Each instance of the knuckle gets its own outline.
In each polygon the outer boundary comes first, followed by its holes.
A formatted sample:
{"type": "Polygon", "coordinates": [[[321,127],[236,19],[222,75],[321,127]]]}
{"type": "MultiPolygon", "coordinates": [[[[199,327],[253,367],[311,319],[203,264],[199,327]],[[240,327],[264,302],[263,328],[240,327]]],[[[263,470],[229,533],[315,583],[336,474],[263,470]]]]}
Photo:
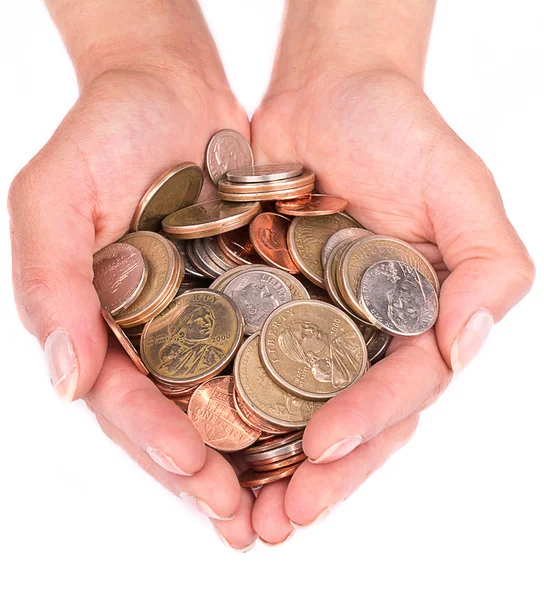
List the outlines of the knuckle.
{"type": "Polygon", "coordinates": [[[16,218],[29,199],[32,197],[31,189],[35,188],[36,173],[36,169],[33,162],[30,162],[17,174],[11,183],[8,193],[8,209],[11,219],[16,218]]]}
{"type": "Polygon", "coordinates": [[[14,285],[17,304],[21,319],[26,328],[32,333],[37,333],[33,324],[39,319],[43,330],[47,330],[47,322],[53,318],[55,310],[54,305],[55,294],[54,287],[53,278],[44,268],[37,266],[26,266],[17,273],[14,269],[14,285]]]}

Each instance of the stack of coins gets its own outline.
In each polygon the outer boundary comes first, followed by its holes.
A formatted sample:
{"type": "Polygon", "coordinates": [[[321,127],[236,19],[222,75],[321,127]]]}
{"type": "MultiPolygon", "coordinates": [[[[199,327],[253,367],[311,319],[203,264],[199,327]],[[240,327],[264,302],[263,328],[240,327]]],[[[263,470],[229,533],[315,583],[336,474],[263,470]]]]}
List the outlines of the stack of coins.
{"type": "Polygon", "coordinates": [[[140,372],[152,378],[159,390],[186,412],[207,445],[223,453],[237,452],[249,469],[238,477],[242,486],[255,487],[291,476],[306,457],[302,448],[303,429],[323,403],[357,382],[385,354],[392,336],[413,336],[427,331],[437,319],[439,283],[433,268],[417,250],[401,240],[373,234],[344,211],[347,202],[340,198],[314,193],[315,174],[295,163],[254,165],[251,149],[244,137],[234,130],[221,130],[210,139],[205,156],[207,174],[195,164],[183,163],[158,178],[142,198],[131,222],[132,232],[98,252],[94,259],[95,284],[103,309],[103,317],[140,372]]]}

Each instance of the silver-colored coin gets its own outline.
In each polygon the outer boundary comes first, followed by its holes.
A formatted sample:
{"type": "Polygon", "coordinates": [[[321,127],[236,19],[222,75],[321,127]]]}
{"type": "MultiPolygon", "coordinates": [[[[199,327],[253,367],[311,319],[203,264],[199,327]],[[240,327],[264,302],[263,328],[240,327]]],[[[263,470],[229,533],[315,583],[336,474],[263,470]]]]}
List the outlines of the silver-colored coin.
{"type": "Polygon", "coordinates": [[[359,299],[364,309],[372,318],[376,326],[392,335],[405,336],[413,336],[422,334],[433,326],[438,316],[438,297],[432,284],[422,273],[413,267],[400,261],[389,260],[377,262],[368,268],[363,275],[359,289],[359,299]]]}
{"type": "Polygon", "coordinates": [[[217,276],[214,271],[208,268],[205,262],[201,259],[199,254],[196,251],[195,244],[196,240],[189,240],[186,247],[186,252],[188,260],[194,265],[195,269],[199,271],[205,277],[209,279],[215,279],[217,276]]]}
{"type": "Polygon", "coordinates": [[[215,262],[211,256],[207,253],[203,238],[201,238],[194,240],[193,245],[194,250],[196,255],[201,262],[200,264],[204,263],[208,272],[214,273],[214,277],[217,277],[225,272],[228,269],[223,269],[222,266],[215,262]]]}
{"type": "Polygon", "coordinates": [[[227,171],[253,165],[253,154],[249,143],[243,135],[236,131],[231,129],[223,129],[212,136],[208,144],[206,151],[206,164],[208,172],[214,184],[217,185],[219,180],[227,171]]]}
{"type": "Polygon", "coordinates": [[[348,240],[352,241],[372,235],[372,233],[362,228],[347,228],[343,229],[340,229],[329,237],[322,250],[322,262],[324,269],[333,249],[342,242],[348,240]]]}
{"type": "Polygon", "coordinates": [[[292,300],[291,292],[285,282],[278,275],[259,269],[247,269],[229,280],[224,289],[224,293],[232,298],[242,313],[246,327],[244,332],[249,335],[258,332],[270,314],[279,306],[292,300]]]}
{"type": "Polygon", "coordinates": [[[237,266],[239,266],[223,253],[219,247],[216,236],[212,236],[207,238],[202,238],[203,245],[206,252],[211,259],[225,271],[227,271],[237,266]]]}
{"type": "Polygon", "coordinates": [[[288,444],[269,450],[245,455],[245,458],[248,463],[259,462],[264,460],[268,460],[276,458],[302,450],[302,438],[288,444]]]}
{"type": "Polygon", "coordinates": [[[195,267],[187,256],[186,247],[187,242],[184,240],[177,240],[171,239],[170,241],[172,242],[180,254],[184,262],[185,268],[185,273],[187,276],[194,277],[200,279],[205,279],[206,277],[195,267]]]}
{"type": "Polygon", "coordinates": [[[385,332],[377,329],[367,343],[368,359],[371,364],[374,364],[383,358],[392,340],[392,336],[385,332]]]}
{"type": "Polygon", "coordinates": [[[230,169],[226,173],[226,177],[230,182],[245,183],[256,183],[274,181],[296,177],[302,174],[303,170],[303,166],[297,163],[271,163],[273,164],[256,165],[230,169]]]}

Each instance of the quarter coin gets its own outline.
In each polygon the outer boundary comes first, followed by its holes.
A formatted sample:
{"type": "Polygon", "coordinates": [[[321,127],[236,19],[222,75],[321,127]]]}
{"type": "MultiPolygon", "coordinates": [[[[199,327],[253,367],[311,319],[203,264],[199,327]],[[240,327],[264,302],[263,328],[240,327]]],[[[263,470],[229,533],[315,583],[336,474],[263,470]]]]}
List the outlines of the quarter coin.
{"type": "Polygon", "coordinates": [[[243,135],[236,131],[231,129],[223,129],[214,134],[210,140],[206,150],[206,166],[211,179],[216,186],[223,175],[230,170],[253,165],[253,155],[250,144],[243,135]]]}

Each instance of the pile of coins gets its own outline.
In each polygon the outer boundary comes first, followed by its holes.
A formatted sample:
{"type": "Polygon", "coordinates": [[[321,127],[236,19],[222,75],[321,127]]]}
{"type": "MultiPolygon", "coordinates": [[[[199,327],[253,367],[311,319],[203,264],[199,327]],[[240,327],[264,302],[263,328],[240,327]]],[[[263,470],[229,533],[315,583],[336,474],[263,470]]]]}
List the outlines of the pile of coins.
{"type": "Polygon", "coordinates": [[[432,266],[417,250],[402,240],[373,234],[345,212],[346,200],[314,192],[315,174],[295,163],[255,165],[249,143],[235,130],[221,130],[208,143],[205,160],[207,173],[194,163],[182,163],[155,180],[138,205],[127,236],[99,251],[94,258],[94,281],[105,320],[140,372],[152,378],[159,390],[186,412],[207,445],[223,453],[236,453],[248,469],[239,476],[241,486],[256,487],[292,475],[305,458],[302,446],[303,429],[322,404],[358,381],[370,367],[384,356],[392,336],[417,336],[432,327],[438,315],[439,282],[432,266]]]}

